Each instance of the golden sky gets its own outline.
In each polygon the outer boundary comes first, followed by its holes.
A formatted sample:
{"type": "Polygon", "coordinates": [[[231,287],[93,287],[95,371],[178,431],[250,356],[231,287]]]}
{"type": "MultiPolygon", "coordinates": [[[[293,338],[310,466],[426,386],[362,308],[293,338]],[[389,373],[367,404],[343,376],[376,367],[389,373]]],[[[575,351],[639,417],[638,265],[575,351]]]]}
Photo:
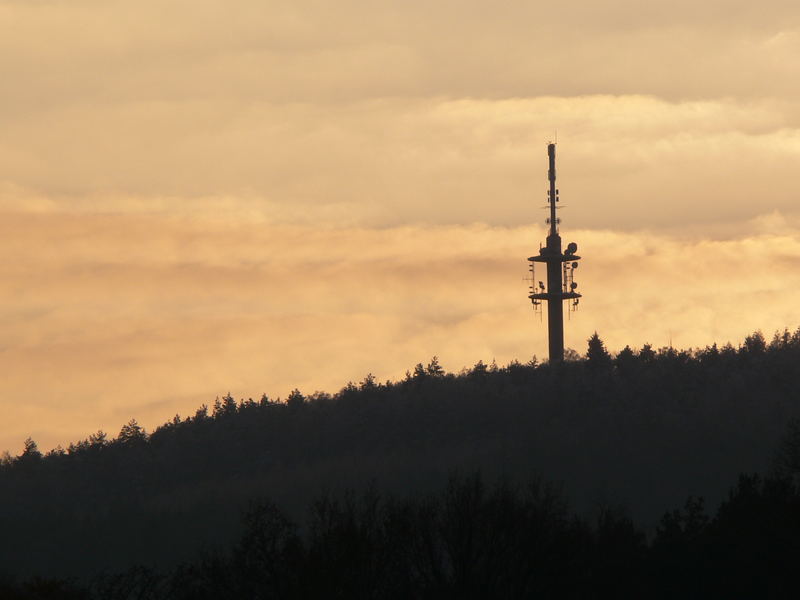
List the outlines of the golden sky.
{"type": "Polygon", "coordinates": [[[800,9],[795,2],[473,1],[143,0],[0,0],[0,410],[0,448],[17,452],[29,434],[45,448],[75,440],[101,428],[113,434],[132,416],[151,427],[230,391],[235,397],[284,396],[293,388],[334,391],[372,371],[379,379],[394,378],[436,354],[450,371],[494,358],[500,363],[546,354],[546,331],[526,298],[526,261],[544,237],[547,141],[557,136],[563,238],[576,241],[584,258],[575,276],[585,297],[566,327],[566,345],[581,351],[595,329],[614,351],[627,344],[692,346],[739,341],[750,332],[800,326],[800,213],[797,182],[800,153],[800,9]]]}

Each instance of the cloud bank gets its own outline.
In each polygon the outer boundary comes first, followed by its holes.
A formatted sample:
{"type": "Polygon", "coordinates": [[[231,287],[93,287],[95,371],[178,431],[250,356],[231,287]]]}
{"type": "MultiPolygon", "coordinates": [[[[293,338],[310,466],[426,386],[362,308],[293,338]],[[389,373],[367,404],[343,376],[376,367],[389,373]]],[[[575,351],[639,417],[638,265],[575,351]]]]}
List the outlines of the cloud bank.
{"type": "Polygon", "coordinates": [[[795,2],[572,0],[555,3],[461,0],[387,2],[299,0],[140,0],[0,0],[0,131],[0,406],[4,415],[0,447],[14,450],[29,433],[48,448],[103,428],[113,433],[133,415],[151,426],[229,391],[238,397],[337,388],[370,372],[391,379],[436,353],[454,371],[480,360],[524,360],[545,350],[545,331],[526,300],[526,258],[538,249],[545,198],[545,143],[557,136],[564,239],[578,241],[585,259],[577,275],[585,300],[567,328],[567,344],[580,350],[595,328],[610,345],[703,345],[798,325],[798,197],[796,174],[800,150],[800,83],[794,69],[800,44],[800,10],[795,2]]]}
{"type": "Polygon", "coordinates": [[[339,225],[394,226],[408,223],[517,225],[532,205],[543,201],[543,144],[559,132],[563,198],[581,201],[571,224],[584,228],[651,229],[750,219],[768,210],[797,211],[795,168],[800,150],[800,113],[794,65],[800,45],[800,12],[795,3],[772,1],[767,9],[744,1],[646,3],[618,0],[549,3],[456,1],[397,3],[239,0],[234,6],[220,0],[0,2],[0,19],[10,24],[0,40],[0,75],[5,83],[0,105],[0,183],[25,196],[44,196],[61,210],[125,211],[133,208],[187,212],[231,207],[278,222],[314,221],[339,225]]]}
{"type": "MultiPolygon", "coordinates": [[[[0,269],[0,327],[4,333],[0,361],[4,423],[0,447],[16,448],[29,433],[46,446],[68,442],[101,427],[113,433],[133,415],[151,427],[178,412],[185,415],[229,391],[237,397],[284,396],[292,389],[333,391],[372,372],[381,380],[401,377],[406,369],[437,354],[449,371],[494,359],[501,363],[546,355],[546,326],[534,315],[526,295],[526,257],[536,251],[545,231],[538,227],[432,226],[323,228],[305,225],[221,224],[213,220],[124,215],[4,214],[0,231],[0,251],[15,258],[0,269]]],[[[800,323],[800,247],[797,225],[774,213],[752,224],[753,235],[724,240],[692,242],[655,233],[576,230],[565,235],[578,241],[584,260],[576,275],[585,299],[566,327],[567,345],[582,351],[595,328],[613,349],[646,343],[684,347],[738,341],[759,327],[766,332],[800,323]]]]}

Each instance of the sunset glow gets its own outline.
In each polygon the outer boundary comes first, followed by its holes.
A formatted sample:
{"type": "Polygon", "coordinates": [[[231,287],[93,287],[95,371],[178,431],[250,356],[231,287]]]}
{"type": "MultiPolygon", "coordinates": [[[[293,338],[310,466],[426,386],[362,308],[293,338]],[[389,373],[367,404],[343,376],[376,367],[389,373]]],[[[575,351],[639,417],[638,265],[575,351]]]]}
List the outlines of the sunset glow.
{"type": "Polygon", "coordinates": [[[5,88],[0,99],[0,364],[3,420],[0,448],[16,453],[29,435],[44,449],[80,439],[101,428],[113,434],[133,416],[149,429],[223,395],[284,397],[293,389],[334,391],[367,375],[394,379],[436,354],[447,370],[546,356],[546,330],[527,300],[527,260],[544,237],[546,142],[558,138],[563,240],[580,245],[580,309],[565,325],[567,346],[581,352],[595,330],[613,352],[629,345],[699,347],[800,326],[800,215],[796,174],[800,158],[800,108],[795,64],[800,42],[797,3],[773,2],[769,11],[746,2],[560,2],[557,7],[516,2],[238,2],[0,1],[0,69],[5,88]]]}

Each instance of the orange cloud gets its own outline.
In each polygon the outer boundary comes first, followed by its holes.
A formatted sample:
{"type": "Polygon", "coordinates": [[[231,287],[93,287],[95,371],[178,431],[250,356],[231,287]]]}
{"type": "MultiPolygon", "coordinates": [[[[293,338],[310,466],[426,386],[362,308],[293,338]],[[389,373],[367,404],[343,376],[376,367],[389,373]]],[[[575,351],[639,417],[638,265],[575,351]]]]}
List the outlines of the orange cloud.
{"type": "MultiPolygon", "coordinates": [[[[381,379],[401,377],[405,370],[437,353],[448,370],[457,370],[478,360],[503,362],[546,355],[546,328],[533,314],[526,296],[526,257],[535,252],[544,230],[535,227],[437,226],[318,228],[314,226],[216,223],[212,220],[136,215],[119,216],[6,213],[1,220],[0,252],[16,258],[0,268],[0,326],[5,335],[0,360],[4,421],[0,447],[17,448],[28,434],[47,447],[79,438],[100,427],[113,433],[133,415],[151,427],[179,412],[183,415],[229,391],[238,397],[287,394],[295,385],[306,392],[336,389],[371,372],[381,379]]],[[[795,225],[775,213],[760,220],[779,233],[761,233],[714,241],[681,239],[660,234],[567,229],[564,239],[577,241],[585,259],[576,275],[586,298],[567,325],[567,345],[583,351],[587,337],[596,329],[612,349],[646,343],[687,347],[739,339],[756,329],[771,330],[798,325],[800,244],[795,225]]]]}
{"type": "Polygon", "coordinates": [[[449,370],[494,358],[501,362],[545,352],[545,333],[526,300],[526,261],[543,236],[533,209],[544,203],[544,142],[559,132],[559,177],[567,242],[575,238],[586,258],[577,275],[585,300],[567,328],[567,344],[579,349],[596,328],[613,349],[628,343],[695,345],[739,339],[753,330],[796,326],[798,237],[796,167],[800,152],[800,114],[797,109],[798,8],[796,2],[771,2],[769,10],[749,1],[644,3],[628,0],[547,3],[446,1],[381,4],[359,0],[241,0],[234,11],[222,0],[120,2],[111,0],[16,0],[0,3],[0,19],[11,24],[0,40],[0,129],[0,364],[4,419],[0,447],[15,448],[30,433],[44,446],[67,442],[100,427],[113,432],[133,414],[150,426],[224,393],[285,395],[291,388],[332,390],[371,371],[380,378],[397,377],[415,363],[437,353],[449,370]]]}

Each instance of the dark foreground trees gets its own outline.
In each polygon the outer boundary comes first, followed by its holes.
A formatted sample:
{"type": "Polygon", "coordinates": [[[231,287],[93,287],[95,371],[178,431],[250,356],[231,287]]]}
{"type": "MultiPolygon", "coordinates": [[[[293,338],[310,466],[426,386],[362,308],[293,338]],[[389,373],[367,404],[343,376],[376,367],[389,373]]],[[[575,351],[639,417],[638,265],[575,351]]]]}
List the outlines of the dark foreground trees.
{"type": "Polygon", "coordinates": [[[34,580],[22,585],[0,584],[0,597],[5,599],[170,600],[305,598],[385,599],[442,598],[462,599],[479,598],[795,598],[800,591],[796,570],[800,532],[800,492],[790,480],[774,477],[742,476],[714,517],[706,515],[702,499],[690,497],[683,508],[665,514],[650,544],[623,511],[603,506],[590,521],[571,514],[560,492],[537,481],[521,488],[502,482],[488,487],[478,475],[452,478],[444,491],[436,495],[398,499],[370,491],[360,495],[322,496],[313,503],[307,521],[299,528],[269,501],[254,502],[243,516],[243,530],[239,540],[226,551],[206,552],[198,559],[164,572],[137,566],[120,573],[100,577],[82,586],[58,580],[34,580]]]}
{"type": "MultiPolygon", "coordinates": [[[[384,499],[373,492],[337,499],[325,496],[314,503],[303,534],[287,528],[285,518],[270,504],[256,504],[244,519],[251,525],[233,551],[217,558],[218,572],[227,574],[227,586],[219,586],[209,580],[204,585],[214,588],[218,598],[259,598],[282,597],[309,598],[479,598],[590,597],[598,589],[616,595],[639,585],[635,578],[605,577],[606,571],[637,573],[645,556],[644,537],[625,516],[604,510],[595,528],[571,515],[562,497],[551,488],[537,482],[520,489],[503,483],[489,487],[477,476],[452,479],[442,494],[422,498],[384,499]]],[[[187,591],[203,569],[179,569],[166,585],[187,591]]],[[[196,589],[178,597],[199,597],[196,589]]]]}

